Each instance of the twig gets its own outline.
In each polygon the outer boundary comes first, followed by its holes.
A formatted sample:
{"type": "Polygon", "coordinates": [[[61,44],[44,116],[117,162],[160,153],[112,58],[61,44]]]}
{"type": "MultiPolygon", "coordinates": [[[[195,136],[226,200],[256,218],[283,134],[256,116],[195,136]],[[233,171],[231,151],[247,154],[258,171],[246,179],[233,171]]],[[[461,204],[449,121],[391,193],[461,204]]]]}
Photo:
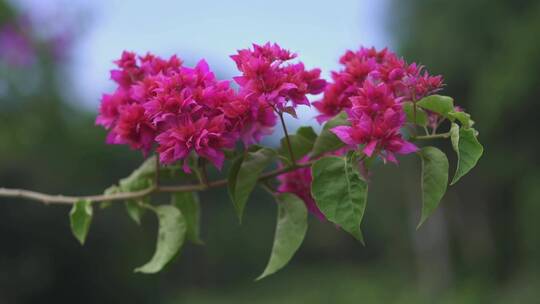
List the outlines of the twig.
{"type": "Polygon", "coordinates": [[[278,112],[278,115],[280,119],[284,133],[289,154],[291,158],[291,161],[294,168],[296,165],[296,163],[294,155],[292,150],[292,146],[290,142],[288,131],[283,117],[283,113],[282,112],[278,112]]]}
{"type": "MultiPolygon", "coordinates": [[[[207,185],[200,183],[198,184],[174,186],[158,186],[154,185],[146,189],[138,191],[110,194],[83,196],[74,196],[54,195],[28,190],[20,189],[0,188],[0,197],[21,198],[40,202],[46,204],[73,204],[81,200],[88,200],[93,202],[114,201],[121,201],[131,199],[135,199],[147,196],[154,193],[188,192],[201,191],[210,188],[215,188],[227,185],[228,182],[225,178],[220,180],[209,181],[207,185]]],[[[263,181],[302,167],[312,166],[313,162],[306,162],[308,163],[299,164],[294,167],[286,167],[267,172],[259,177],[258,181],[263,181]]]]}
{"type": "Polygon", "coordinates": [[[206,186],[207,188],[209,185],[208,175],[207,172],[206,159],[202,158],[199,158],[198,164],[200,171],[200,183],[206,186]]]}
{"type": "Polygon", "coordinates": [[[45,204],[73,204],[81,200],[88,200],[93,202],[114,201],[132,199],[143,197],[152,193],[157,189],[154,185],[152,187],[138,191],[121,193],[84,196],[73,196],[55,195],[47,194],[29,190],[19,189],[0,188],[0,197],[6,197],[23,198],[36,201],[39,201],[45,204]]]}
{"type": "MultiPolygon", "coordinates": [[[[201,182],[197,184],[191,184],[175,186],[162,186],[158,184],[157,178],[156,183],[150,187],[139,191],[127,192],[111,194],[107,194],[83,196],[76,196],[54,195],[24,189],[0,188],[0,197],[21,198],[40,202],[46,204],[73,204],[81,200],[87,200],[92,202],[115,201],[121,201],[131,199],[135,199],[147,196],[156,193],[192,192],[197,191],[202,191],[208,188],[215,188],[227,185],[228,179],[223,179],[212,181],[201,182]]],[[[289,150],[293,164],[290,166],[273,170],[263,174],[258,179],[259,182],[264,181],[294,170],[305,167],[310,167],[314,162],[314,160],[304,163],[295,163],[290,145],[286,128],[282,118],[282,121],[287,140],[289,150]]],[[[417,136],[412,136],[411,139],[416,140],[426,140],[450,137],[450,132],[431,135],[417,136]]],[[[159,170],[159,165],[155,168],[159,170]]],[[[363,157],[360,161],[364,161],[363,157]]]]}
{"type": "Polygon", "coordinates": [[[418,140],[425,140],[443,138],[448,138],[450,137],[450,133],[448,132],[444,133],[436,134],[429,135],[419,136],[412,136],[411,139],[418,140]]]}
{"type": "Polygon", "coordinates": [[[156,155],[155,165],[155,169],[154,184],[155,186],[159,186],[160,178],[160,163],[159,154],[156,155]]]}

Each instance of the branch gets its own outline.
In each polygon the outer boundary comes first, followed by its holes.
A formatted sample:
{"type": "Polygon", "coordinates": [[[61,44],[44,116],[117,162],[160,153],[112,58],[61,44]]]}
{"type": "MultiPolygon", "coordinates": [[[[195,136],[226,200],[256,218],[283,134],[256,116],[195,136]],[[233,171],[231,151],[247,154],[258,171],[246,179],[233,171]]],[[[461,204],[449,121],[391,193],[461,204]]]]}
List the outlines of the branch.
{"type": "Polygon", "coordinates": [[[411,139],[416,140],[426,140],[442,138],[448,138],[450,137],[450,133],[448,132],[444,133],[430,135],[418,136],[411,136],[411,139]]]}
{"type": "Polygon", "coordinates": [[[112,201],[124,200],[129,199],[133,199],[146,196],[154,192],[157,188],[154,186],[139,191],[102,195],[76,196],[53,195],[29,190],[19,189],[0,188],[0,197],[8,197],[23,198],[41,202],[45,204],[73,204],[80,200],[88,200],[93,202],[112,201]]]}
{"type": "MultiPolygon", "coordinates": [[[[131,199],[135,199],[147,196],[154,193],[188,192],[201,191],[210,188],[216,188],[224,186],[228,183],[227,179],[220,179],[222,180],[209,181],[207,185],[202,183],[189,185],[171,186],[158,186],[154,185],[148,188],[138,191],[110,194],[83,196],[74,196],[54,195],[28,190],[20,189],[0,188],[0,197],[21,198],[40,202],[46,204],[74,204],[78,201],[83,200],[88,200],[92,202],[115,201],[121,201],[131,199]]],[[[259,177],[258,181],[264,181],[277,176],[294,170],[299,168],[311,166],[314,161],[282,168],[267,172],[259,177]]]]}
{"type": "MultiPolygon", "coordinates": [[[[0,197],[21,198],[41,202],[45,204],[73,204],[81,200],[88,200],[92,202],[115,201],[121,201],[131,199],[135,199],[147,196],[154,193],[191,192],[198,191],[202,191],[208,188],[216,188],[226,186],[229,180],[225,179],[219,179],[221,180],[202,182],[197,184],[174,186],[163,186],[156,184],[148,188],[139,191],[97,195],[83,196],[75,196],[53,195],[29,190],[21,189],[0,188],[0,197]]],[[[315,161],[298,164],[293,162],[293,165],[286,167],[273,170],[261,175],[258,179],[259,182],[264,181],[294,170],[305,167],[310,167],[315,161]]],[[[417,136],[412,136],[411,139],[416,140],[426,140],[450,137],[450,132],[431,135],[417,136]]],[[[286,136],[290,154],[293,161],[294,161],[291,147],[287,136],[286,136]]],[[[285,133],[287,134],[286,128],[284,128],[285,133]]]]}

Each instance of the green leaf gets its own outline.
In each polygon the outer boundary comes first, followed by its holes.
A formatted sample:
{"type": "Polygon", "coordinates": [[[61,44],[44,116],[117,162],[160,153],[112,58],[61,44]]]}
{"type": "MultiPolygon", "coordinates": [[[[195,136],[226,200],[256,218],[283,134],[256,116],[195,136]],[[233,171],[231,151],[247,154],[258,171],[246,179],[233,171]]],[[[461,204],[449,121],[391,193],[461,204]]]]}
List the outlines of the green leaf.
{"type": "MultiPolygon", "coordinates": [[[[295,135],[289,135],[289,139],[291,143],[293,154],[296,160],[298,160],[309,153],[313,148],[314,143],[317,136],[311,127],[300,127],[295,135]]],[[[281,143],[280,148],[278,152],[280,156],[284,159],[290,164],[292,164],[289,151],[287,145],[285,136],[280,142],[281,143]]]]}
{"type": "Polygon", "coordinates": [[[308,227],[307,220],[307,209],[303,201],[293,194],[288,193],[284,193],[276,196],[278,207],[278,212],[276,228],[273,246],[269,261],[264,271],[256,280],[259,280],[276,272],[287,264],[299,248],[305,236],[308,227]]]}
{"type": "Polygon", "coordinates": [[[422,160],[422,178],[421,182],[422,196],[422,210],[421,219],[417,227],[418,229],[432,213],[436,208],[444,195],[447,188],[448,180],[448,160],[445,154],[435,147],[425,147],[421,149],[420,155],[422,160]]]}
{"type": "Polygon", "coordinates": [[[172,195],[172,202],[182,213],[186,221],[187,229],[186,236],[187,234],[187,239],[196,244],[204,244],[200,238],[200,204],[197,192],[179,192],[172,195]]]}
{"type": "MultiPolygon", "coordinates": [[[[118,185],[112,185],[104,191],[104,194],[108,195],[112,194],[130,192],[146,189],[152,185],[154,181],[156,165],[156,156],[152,156],[148,158],[136,169],[128,176],[120,180],[118,185]]],[[[128,207],[128,212],[133,219],[138,223],[137,216],[130,209],[135,203],[130,203],[132,206],[128,207]]],[[[112,203],[108,201],[105,201],[100,204],[101,209],[108,208],[112,203]]],[[[174,172],[173,168],[161,168],[165,172],[174,172]]]]}
{"type": "Polygon", "coordinates": [[[304,126],[299,128],[298,129],[296,133],[296,134],[301,136],[307,139],[312,142],[313,142],[316,140],[317,136],[316,132],[314,131],[312,127],[308,126],[304,126]]]}
{"type": "Polygon", "coordinates": [[[453,149],[458,153],[459,153],[459,147],[458,149],[459,143],[459,125],[455,123],[453,123],[451,124],[450,133],[450,137],[453,149]]]}
{"type": "Polygon", "coordinates": [[[140,225],[142,217],[144,214],[146,210],[143,206],[143,205],[148,204],[148,198],[139,198],[141,199],[133,200],[129,200],[125,202],[125,204],[126,210],[129,216],[136,224],[140,225]]]}
{"type": "Polygon", "coordinates": [[[416,108],[416,120],[415,122],[414,115],[414,104],[411,102],[404,102],[403,104],[403,108],[406,115],[407,121],[407,122],[414,123],[423,127],[427,126],[428,120],[427,113],[418,106],[416,108]]]}
{"type": "Polygon", "coordinates": [[[144,265],[135,269],[135,272],[148,273],[154,273],[158,272],[176,256],[184,242],[187,228],[186,221],[179,209],[171,205],[163,205],[150,208],[157,214],[159,225],[157,243],[155,252],[151,260],[144,265]]]}
{"type": "Polygon", "coordinates": [[[244,209],[250,195],[255,186],[260,175],[263,171],[271,162],[274,158],[276,154],[272,149],[266,148],[261,148],[257,150],[247,152],[243,157],[236,160],[233,164],[230,170],[228,188],[230,196],[238,216],[241,222],[244,209]]]}
{"type": "Polygon", "coordinates": [[[424,98],[417,102],[417,105],[425,109],[439,114],[445,117],[449,118],[449,112],[453,111],[454,109],[453,99],[451,97],[438,95],[431,95],[424,98]]]}
{"type": "Polygon", "coordinates": [[[459,131],[459,140],[457,150],[455,146],[454,147],[457,153],[458,157],[458,163],[456,171],[451,183],[453,185],[462,177],[468,173],[471,169],[475,167],[478,161],[481,157],[483,153],[483,148],[477,139],[477,131],[471,128],[466,129],[462,128],[459,131]]]}
{"type": "Polygon", "coordinates": [[[236,186],[238,174],[243,161],[244,156],[242,154],[235,159],[234,159],[228,173],[228,185],[227,183],[229,197],[235,206],[236,206],[235,199],[236,193],[236,186]]]}
{"type": "Polygon", "coordinates": [[[345,145],[335,134],[330,131],[334,127],[342,125],[350,125],[347,119],[347,115],[344,111],[337,115],[337,116],[325,123],[322,130],[320,135],[317,138],[314,144],[313,151],[313,157],[318,157],[324,154],[324,153],[334,151],[345,146],[345,145]]]}
{"type": "Polygon", "coordinates": [[[72,232],[75,237],[83,246],[89,230],[93,215],[93,211],[92,206],[90,201],[86,200],[78,200],[73,206],[70,212],[70,224],[72,232]]]}
{"type": "MultiPolygon", "coordinates": [[[[106,195],[110,195],[115,194],[121,192],[121,190],[117,185],[113,185],[104,190],[104,194],[106,195]]],[[[100,209],[105,209],[111,206],[112,202],[110,201],[102,201],[100,204],[100,209]]]]}
{"type": "Polygon", "coordinates": [[[345,158],[331,156],[322,158],[315,162],[312,168],[312,194],[319,208],[328,220],[340,226],[352,235],[358,240],[363,243],[363,238],[360,227],[367,201],[368,186],[361,176],[358,168],[358,164],[350,152],[345,158]]]}
{"type": "Polygon", "coordinates": [[[460,111],[452,111],[448,113],[448,115],[452,120],[456,120],[456,119],[461,123],[464,128],[469,128],[473,126],[474,125],[474,121],[471,118],[470,114],[460,111]]]}
{"type": "Polygon", "coordinates": [[[152,156],[147,159],[142,163],[140,167],[135,170],[127,177],[120,180],[119,185],[122,191],[123,192],[127,192],[141,190],[147,188],[152,185],[155,174],[155,169],[156,157],[152,156]]]}

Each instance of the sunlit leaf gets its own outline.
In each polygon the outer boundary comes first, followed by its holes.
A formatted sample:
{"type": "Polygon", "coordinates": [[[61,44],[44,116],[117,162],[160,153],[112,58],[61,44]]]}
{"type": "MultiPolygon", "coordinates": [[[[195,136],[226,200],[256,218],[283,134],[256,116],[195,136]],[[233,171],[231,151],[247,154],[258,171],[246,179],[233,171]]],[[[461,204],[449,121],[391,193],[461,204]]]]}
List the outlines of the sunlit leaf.
{"type": "Polygon", "coordinates": [[[355,238],[363,243],[363,238],[360,227],[367,201],[368,185],[361,176],[358,167],[359,165],[350,152],[345,158],[331,156],[322,158],[315,162],[312,168],[312,194],[319,208],[328,220],[338,225],[355,237],[355,238]]]}
{"type": "Polygon", "coordinates": [[[197,192],[180,192],[172,194],[172,203],[181,211],[185,218],[187,227],[187,231],[186,235],[188,239],[192,242],[196,244],[203,244],[200,238],[200,204],[197,192]]]}
{"type": "Polygon", "coordinates": [[[462,125],[465,128],[469,128],[473,126],[474,125],[474,121],[471,118],[470,114],[460,111],[452,111],[448,113],[448,116],[452,119],[458,120],[462,125]]]}
{"type": "Polygon", "coordinates": [[[259,176],[263,171],[271,162],[274,158],[276,154],[274,150],[267,148],[259,148],[259,149],[247,152],[240,158],[235,161],[230,169],[229,176],[228,188],[230,196],[238,216],[241,222],[245,206],[252,191],[257,183],[259,176]]]}
{"type": "Polygon", "coordinates": [[[155,156],[151,156],[142,163],[140,167],[135,170],[127,177],[120,180],[119,186],[123,192],[135,191],[144,189],[149,187],[152,183],[153,179],[155,175],[155,165],[156,161],[155,156]]]}
{"type": "MultiPolygon", "coordinates": [[[[112,195],[121,192],[121,188],[116,185],[113,185],[104,190],[104,194],[107,195],[112,195]]],[[[111,206],[113,202],[109,201],[103,201],[99,204],[100,208],[101,209],[105,209],[111,206]]]]}
{"type": "Polygon", "coordinates": [[[468,173],[471,169],[475,167],[478,161],[481,157],[483,153],[483,147],[479,142],[477,138],[477,131],[471,128],[466,129],[461,127],[459,131],[459,136],[457,148],[454,146],[458,156],[458,163],[456,171],[451,183],[451,185],[455,184],[459,179],[468,173]]]}
{"type": "Polygon", "coordinates": [[[149,203],[147,198],[141,198],[139,199],[129,200],[125,202],[125,204],[126,210],[130,218],[134,221],[139,225],[140,225],[142,217],[144,214],[146,210],[142,205],[149,203]]]}
{"type": "MultiPolygon", "coordinates": [[[[317,136],[311,127],[302,127],[298,129],[296,134],[289,136],[293,154],[297,161],[310,152],[313,148],[314,143],[317,136]]],[[[278,152],[280,156],[284,159],[290,164],[292,163],[287,145],[286,137],[283,137],[280,142],[281,143],[280,148],[278,152]]]]}
{"type": "Polygon", "coordinates": [[[304,126],[299,128],[298,129],[296,133],[296,134],[302,136],[312,142],[316,141],[317,135],[311,126],[304,126]]]}
{"type": "Polygon", "coordinates": [[[450,137],[453,149],[458,153],[459,153],[459,147],[458,149],[459,143],[459,131],[460,129],[458,124],[452,122],[450,132],[450,137]]]}
{"type": "Polygon", "coordinates": [[[158,272],[174,258],[182,246],[185,238],[187,228],[186,221],[179,209],[171,205],[161,205],[150,209],[156,213],[159,222],[159,226],[156,249],[152,259],[144,265],[135,269],[135,272],[148,273],[154,273],[158,272]]]}
{"type": "Polygon", "coordinates": [[[439,204],[446,191],[448,182],[448,160],[445,154],[435,147],[425,147],[421,149],[420,155],[422,162],[422,177],[421,181],[422,197],[422,209],[421,218],[417,228],[421,226],[425,221],[433,212],[439,204]]]}
{"type": "Polygon", "coordinates": [[[263,273],[256,279],[259,280],[274,273],[285,266],[293,256],[300,246],[305,236],[308,227],[307,220],[307,209],[303,201],[295,195],[288,193],[284,193],[276,196],[278,207],[277,223],[271,255],[268,263],[263,273]]]}
{"type": "Polygon", "coordinates": [[[407,121],[407,122],[414,123],[421,126],[427,126],[428,120],[427,114],[423,109],[418,106],[416,108],[416,120],[415,122],[414,115],[415,117],[414,104],[411,102],[404,102],[403,105],[403,109],[406,115],[407,121]]]}
{"type": "Polygon", "coordinates": [[[90,226],[92,219],[93,215],[93,211],[92,206],[90,201],[86,200],[78,200],[73,206],[70,212],[70,223],[71,229],[73,234],[82,245],[84,245],[90,226]]]}
{"type": "Polygon", "coordinates": [[[437,113],[443,116],[449,118],[449,112],[454,111],[454,105],[453,100],[451,97],[439,95],[432,95],[425,97],[417,102],[417,105],[424,109],[437,113]]]}
{"type": "Polygon", "coordinates": [[[351,125],[347,120],[347,115],[345,112],[341,112],[341,113],[332,119],[326,122],[320,134],[317,138],[314,144],[313,151],[313,157],[318,157],[325,153],[337,150],[345,146],[345,145],[335,134],[330,131],[334,127],[342,125],[351,125]]]}

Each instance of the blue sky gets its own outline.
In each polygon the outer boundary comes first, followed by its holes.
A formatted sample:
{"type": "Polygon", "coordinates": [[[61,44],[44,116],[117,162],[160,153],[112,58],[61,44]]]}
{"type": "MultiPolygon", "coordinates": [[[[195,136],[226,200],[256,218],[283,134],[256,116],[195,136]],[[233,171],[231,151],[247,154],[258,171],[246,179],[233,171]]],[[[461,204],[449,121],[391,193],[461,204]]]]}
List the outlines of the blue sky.
{"type": "Polygon", "coordinates": [[[383,47],[391,44],[389,33],[384,29],[389,0],[299,1],[284,0],[262,1],[212,1],[208,0],[186,1],[163,0],[159,1],[128,0],[17,0],[20,5],[28,7],[41,14],[66,11],[78,14],[86,23],[77,40],[71,61],[68,65],[67,84],[72,90],[70,98],[91,108],[97,107],[101,93],[111,90],[114,86],[108,78],[112,63],[124,49],[142,52],[150,51],[165,56],[176,53],[189,64],[200,58],[206,58],[212,68],[222,77],[229,77],[235,74],[234,63],[227,57],[238,49],[250,46],[252,42],[260,43],[271,41],[296,52],[307,67],[321,67],[327,77],[330,70],[338,68],[337,59],[347,48],[356,48],[361,45],[383,47]]]}

